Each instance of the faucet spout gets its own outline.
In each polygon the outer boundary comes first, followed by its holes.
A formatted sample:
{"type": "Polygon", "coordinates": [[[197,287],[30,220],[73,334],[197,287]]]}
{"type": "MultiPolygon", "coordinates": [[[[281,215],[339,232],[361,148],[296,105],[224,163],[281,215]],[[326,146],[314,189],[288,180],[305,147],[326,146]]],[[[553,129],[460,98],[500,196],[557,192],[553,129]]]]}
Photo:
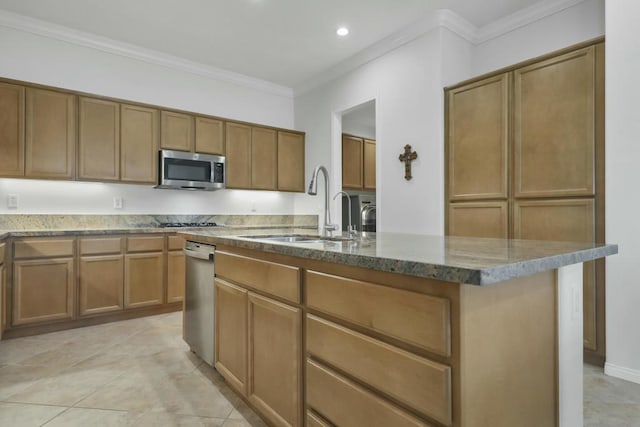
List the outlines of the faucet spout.
{"type": "Polygon", "coordinates": [[[319,165],[314,168],[310,184],[308,190],[308,195],[317,195],[317,185],[318,175],[320,172],[324,176],[325,188],[324,222],[322,230],[322,234],[325,236],[329,236],[331,231],[335,231],[337,229],[337,225],[331,223],[329,204],[329,175],[327,170],[323,165],[319,165]]]}
{"type": "Polygon", "coordinates": [[[347,227],[347,231],[350,237],[356,234],[357,234],[354,226],[352,220],[352,213],[351,198],[349,194],[344,191],[339,191],[334,195],[333,200],[335,200],[341,194],[347,197],[348,202],[348,220],[349,222],[347,227]]]}

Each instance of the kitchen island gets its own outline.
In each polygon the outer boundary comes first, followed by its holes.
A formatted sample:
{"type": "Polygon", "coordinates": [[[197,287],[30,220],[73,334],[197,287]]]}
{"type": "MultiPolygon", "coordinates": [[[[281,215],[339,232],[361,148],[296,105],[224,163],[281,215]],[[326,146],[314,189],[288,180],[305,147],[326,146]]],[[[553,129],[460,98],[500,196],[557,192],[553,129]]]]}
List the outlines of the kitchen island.
{"type": "MultiPolygon", "coordinates": [[[[423,236],[386,233],[361,234],[352,240],[311,240],[295,244],[272,241],[275,230],[251,231],[210,230],[181,233],[187,239],[216,245],[216,369],[271,425],[310,426],[578,426],[582,424],[582,262],[618,253],[615,245],[423,236]]],[[[309,230],[300,230],[297,234],[309,235],[309,230]]]]}

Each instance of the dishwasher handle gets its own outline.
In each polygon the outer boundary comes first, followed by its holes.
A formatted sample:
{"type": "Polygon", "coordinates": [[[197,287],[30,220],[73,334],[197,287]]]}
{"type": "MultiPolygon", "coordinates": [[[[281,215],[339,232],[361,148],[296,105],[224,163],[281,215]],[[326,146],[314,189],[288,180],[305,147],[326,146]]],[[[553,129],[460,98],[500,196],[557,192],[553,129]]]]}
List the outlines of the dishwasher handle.
{"type": "Polygon", "coordinates": [[[210,261],[214,261],[214,253],[210,252],[196,251],[185,248],[183,248],[183,253],[187,256],[203,260],[210,261]]]}

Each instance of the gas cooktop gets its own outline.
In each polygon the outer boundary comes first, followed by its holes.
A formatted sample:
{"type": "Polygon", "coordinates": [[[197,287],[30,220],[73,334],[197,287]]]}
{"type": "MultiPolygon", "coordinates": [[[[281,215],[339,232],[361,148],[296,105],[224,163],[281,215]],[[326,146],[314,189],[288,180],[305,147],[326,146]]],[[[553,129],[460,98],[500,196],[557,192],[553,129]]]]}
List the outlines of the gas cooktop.
{"type": "Polygon", "coordinates": [[[170,222],[168,223],[159,223],[160,227],[170,228],[189,227],[193,228],[196,227],[220,227],[224,225],[213,222],[170,222]]]}

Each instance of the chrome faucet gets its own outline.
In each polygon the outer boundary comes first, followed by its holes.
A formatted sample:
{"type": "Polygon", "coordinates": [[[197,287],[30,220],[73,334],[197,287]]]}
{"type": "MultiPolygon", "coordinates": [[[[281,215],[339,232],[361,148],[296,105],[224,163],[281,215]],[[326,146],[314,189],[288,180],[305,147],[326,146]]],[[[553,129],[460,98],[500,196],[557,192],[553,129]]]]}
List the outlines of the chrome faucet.
{"type": "Polygon", "coordinates": [[[347,197],[348,201],[348,221],[349,221],[347,229],[349,236],[352,236],[358,233],[356,231],[352,221],[351,199],[349,194],[343,191],[339,191],[334,195],[333,200],[337,200],[335,199],[341,194],[342,194],[347,197]]]}
{"type": "Polygon", "coordinates": [[[319,165],[314,168],[310,184],[308,190],[308,195],[317,195],[317,184],[318,174],[320,171],[324,175],[325,187],[325,201],[324,224],[322,228],[322,236],[330,236],[330,232],[334,231],[338,228],[336,224],[331,224],[330,212],[329,207],[329,177],[327,169],[323,165],[319,165]]]}

